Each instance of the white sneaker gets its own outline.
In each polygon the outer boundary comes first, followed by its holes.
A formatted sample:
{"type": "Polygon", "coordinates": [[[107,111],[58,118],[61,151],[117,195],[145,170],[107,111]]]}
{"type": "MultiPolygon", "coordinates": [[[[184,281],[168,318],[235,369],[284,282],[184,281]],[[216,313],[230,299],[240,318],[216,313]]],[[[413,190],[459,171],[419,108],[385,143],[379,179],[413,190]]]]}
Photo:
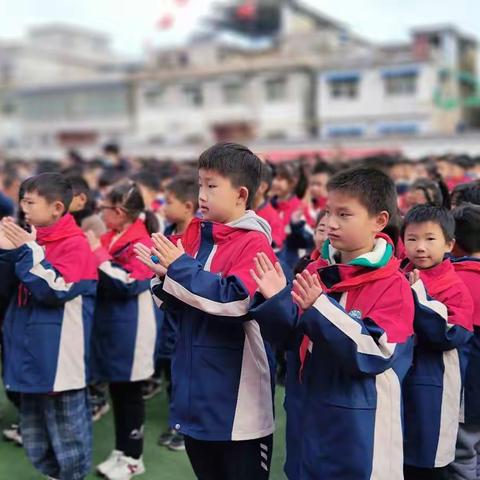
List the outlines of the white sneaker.
{"type": "Polygon", "coordinates": [[[100,475],[107,476],[110,471],[114,468],[118,461],[123,455],[123,452],[122,452],[118,450],[113,450],[108,458],[103,462],[96,467],[96,470],[100,475]]]}
{"type": "Polygon", "coordinates": [[[106,476],[108,480],[129,480],[133,477],[145,473],[145,469],[144,464],[142,458],[136,459],[122,455],[118,460],[114,467],[106,476]]]}
{"type": "Polygon", "coordinates": [[[17,424],[12,424],[9,428],[5,429],[4,429],[2,433],[4,438],[8,441],[11,441],[22,447],[23,442],[19,427],[17,424]]]}

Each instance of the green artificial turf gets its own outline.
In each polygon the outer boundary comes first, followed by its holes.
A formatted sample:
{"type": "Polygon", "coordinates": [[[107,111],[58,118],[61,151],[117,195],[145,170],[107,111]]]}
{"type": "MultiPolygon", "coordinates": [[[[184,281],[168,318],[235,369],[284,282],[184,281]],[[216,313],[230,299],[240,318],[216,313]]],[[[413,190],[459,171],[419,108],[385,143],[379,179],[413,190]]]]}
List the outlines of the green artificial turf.
{"type": "MultiPolygon", "coordinates": [[[[167,406],[166,396],[163,392],[147,402],[147,419],[145,431],[145,446],[144,459],[147,472],[137,478],[144,480],[195,480],[185,452],[172,452],[165,448],[157,446],[156,441],[160,432],[164,430],[167,424],[167,406]]],[[[8,442],[0,440],[0,480],[36,480],[44,478],[36,472],[29,462],[22,449],[8,442]]],[[[276,401],[277,428],[275,435],[271,473],[270,480],[282,480],[286,478],[283,473],[284,451],[285,417],[282,404],[284,393],[284,388],[277,388],[276,401]]],[[[94,465],[98,464],[108,456],[113,447],[113,425],[111,412],[94,424],[94,465]]],[[[0,426],[1,430],[17,421],[14,409],[7,401],[2,391],[0,391],[0,426]]],[[[91,474],[88,479],[98,479],[97,475],[91,474]]]]}

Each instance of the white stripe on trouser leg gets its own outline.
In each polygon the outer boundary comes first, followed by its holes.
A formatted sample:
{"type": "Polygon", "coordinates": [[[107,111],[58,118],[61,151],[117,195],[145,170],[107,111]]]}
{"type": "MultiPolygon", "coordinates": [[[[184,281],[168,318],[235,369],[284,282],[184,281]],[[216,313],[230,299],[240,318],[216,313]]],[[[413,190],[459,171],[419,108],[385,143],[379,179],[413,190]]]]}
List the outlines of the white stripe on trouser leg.
{"type": "Polygon", "coordinates": [[[260,448],[265,451],[268,452],[268,446],[266,444],[260,443],[260,448]]]}
{"type": "Polygon", "coordinates": [[[377,405],[375,419],[373,452],[371,480],[403,480],[403,442],[401,416],[401,388],[399,379],[393,369],[390,369],[376,376],[377,405]]]}
{"type": "Polygon", "coordinates": [[[459,355],[457,349],[453,349],[443,353],[444,370],[441,412],[439,439],[435,460],[435,467],[442,467],[451,463],[455,457],[455,448],[458,430],[458,422],[460,410],[461,390],[461,375],[459,355]]]}

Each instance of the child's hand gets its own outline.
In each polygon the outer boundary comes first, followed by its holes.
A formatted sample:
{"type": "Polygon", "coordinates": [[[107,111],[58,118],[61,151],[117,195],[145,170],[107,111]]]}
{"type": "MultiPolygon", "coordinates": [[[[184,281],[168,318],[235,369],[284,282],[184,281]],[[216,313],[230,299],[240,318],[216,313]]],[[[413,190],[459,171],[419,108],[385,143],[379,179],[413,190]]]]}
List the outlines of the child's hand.
{"type": "Polygon", "coordinates": [[[409,273],[409,279],[410,285],[412,285],[416,283],[420,278],[420,273],[418,269],[414,269],[413,271],[409,273]]]}
{"type": "Polygon", "coordinates": [[[255,266],[255,270],[250,270],[250,274],[257,284],[260,292],[266,299],[271,298],[285,288],[287,281],[279,262],[276,262],[274,266],[268,257],[264,252],[259,252],[254,259],[255,266]]]}
{"type": "Polygon", "coordinates": [[[292,295],[296,303],[304,310],[306,310],[311,307],[322,293],[323,291],[322,287],[316,275],[312,275],[306,270],[301,274],[297,274],[295,279],[293,282],[294,289],[292,291],[292,295]]]}
{"type": "Polygon", "coordinates": [[[167,237],[162,234],[158,233],[154,233],[152,236],[152,240],[154,244],[155,250],[155,254],[158,258],[161,265],[167,269],[172,263],[185,253],[181,240],[178,240],[177,245],[171,242],[167,237]]]}
{"type": "Polygon", "coordinates": [[[15,249],[15,245],[6,237],[2,227],[0,224],[0,249],[8,250],[15,249]]]}
{"type": "Polygon", "coordinates": [[[300,222],[304,219],[303,217],[303,213],[302,209],[299,209],[294,212],[293,212],[291,216],[290,221],[292,224],[296,224],[300,222]]]}
{"type": "Polygon", "coordinates": [[[11,218],[7,218],[2,221],[2,229],[6,239],[14,245],[14,248],[17,248],[29,242],[36,240],[36,230],[32,225],[32,231],[28,232],[19,226],[11,218]]]}
{"type": "Polygon", "coordinates": [[[152,261],[152,252],[157,256],[157,252],[150,249],[141,243],[134,244],[134,250],[137,259],[145,265],[157,275],[158,277],[162,278],[167,274],[167,269],[161,265],[152,261]]]}
{"type": "Polygon", "coordinates": [[[90,245],[90,247],[92,251],[93,252],[102,245],[101,244],[99,237],[91,230],[89,230],[85,232],[85,234],[90,245]]]}

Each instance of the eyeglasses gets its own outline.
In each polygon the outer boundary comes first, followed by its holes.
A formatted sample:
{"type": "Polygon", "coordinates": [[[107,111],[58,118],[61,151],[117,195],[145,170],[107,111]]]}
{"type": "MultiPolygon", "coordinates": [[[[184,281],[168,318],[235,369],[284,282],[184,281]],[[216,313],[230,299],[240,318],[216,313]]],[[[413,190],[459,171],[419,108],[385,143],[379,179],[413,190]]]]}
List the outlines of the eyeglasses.
{"type": "Polygon", "coordinates": [[[102,205],[97,207],[97,211],[101,211],[110,209],[114,210],[118,208],[120,208],[115,206],[102,205]]]}

